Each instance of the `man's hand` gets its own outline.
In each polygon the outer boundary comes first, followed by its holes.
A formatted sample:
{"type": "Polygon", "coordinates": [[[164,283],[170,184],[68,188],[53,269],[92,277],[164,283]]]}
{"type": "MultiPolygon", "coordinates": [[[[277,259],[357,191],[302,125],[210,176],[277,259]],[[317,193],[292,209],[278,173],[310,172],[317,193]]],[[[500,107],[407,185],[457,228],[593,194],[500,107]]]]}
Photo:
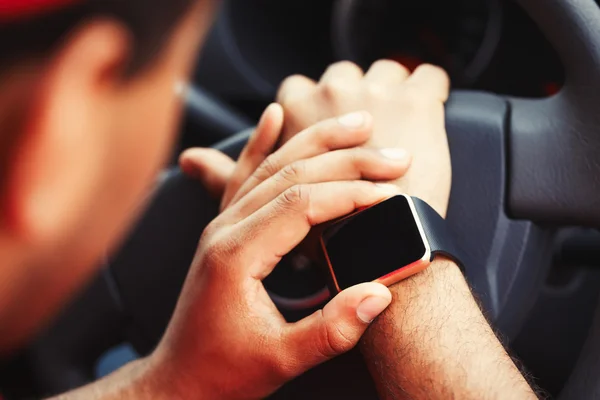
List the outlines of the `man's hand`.
{"type": "MultiPolygon", "coordinates": [[[[394,299],[391,305],[366,333],[361,347],[382,398],[440,398],[533,398],[534,394],[494,334],[478,307],[461,272],[453,262],[437,258],[428,270],[390,288],[394,299]]],[[[413,164],[407,176],[392,180],[402,192],[419,197],[431,204],[442,215],[446,215],[451,181],[450,160],[445,132],[443,103],[448,95],[448,81],[444,73],[435,67],[422,66],[411,76],[397,63],[385,61],[375,64],[365,77],[357,67],[347,63],[336,64],[327,71],[319,84],[302,77],[294,77],[287,80],[280,91],[279,100],[284,108],[285,122],[279,106],[273,106],[263,119],[253,140],[267,144],[263,148],[275,145],[266,126],[280,126],[284,122],[284,138],[279,143],[295,140],[297,132],[322,119],[366,108],[374,117],[375,127],[373,137],[364,144],[407,149],[413,158],[413,164]]],[[[243,160],[236,166],[230,159],[222,176],[248,177],[255,164],[243,160]]],[[[242,184],[244,179],[229,179],[230,192],[246,193],[256,185],[257,179],[250,179],[248,184],[242,184]]],[[[198,175],[205,178],[213,173],[219,154],[213,153],[210,158],[214,167],[200,166],[198,175]]],[[[235,195],[229,195],[224,204],[235,200],[235,195]]],[[[259,152],[255,159],[264,160],[266,155],[259,152]]],[[[226,179],[221,179],[221,187],[225,187],[226,179]]],[[[194,153],[186,156],[193,160],[194,153]]]]}
{"type": "Polygon", "coordinates": [[[442,69],[429,65],[421,65],[412,74],[399,63],[385,60],[375,63],[367,73],[363,74],[359,67],[349,62],[343,62],[332,65],[317,83],[303,76],[293,76],[284,81],[280,89],[277,100],[283,107],[285,113],[284,142],[308,126],[324,119],[358,110],[370,111],[374,120],[374,133],[367,146],[382,147],[400,147],[407,150],[413,157],[411,169],[405,176],[395,182],[402,191],[425,200],[442,215],[446,216],[451,183],[451,165],[444,121],[444,102],[448,99],[449,83],[447,75],[442,69]]]}
{"type": "MultiPolygon", "coordinates": [[[[365,111],[333,119],[326,120],[303,131],[270,156],[259,161],[247,180],[224,207],[225,211],[206,228],[172,321],[164,338],[152,358],[159,381],[172,387],[180,396],[197,394],[206,398],[223,399],[263,398],[291,379],[312,367],[354,347],[371,321],[389,305],[391,297],[388,289],[377,283],[366,283],[349,289],[336,296],[324,309],[297,323],[287,324],[270,299],[262,283],[284,255],[297,246],[313,226],[347,214],[362,206],[368,206],[400,192],[395,186],[368,182],[395,180],[406,172],[410,162],[406,152],[359,147],[370,139],[373,118],[365,111]]],[[[206,150],[192,150],[182,158],[189,172],[203,170],[201,156],[207,154],[206,150]]],[[[244,154],[255,154],[247,149],[244,154]]]]}
{"type": "Polygon", "coordinates": [[[283,256],[299,244],[313,226],[350,213],[357,208],[374,204],[399,192],[395,186],[370,182],[394,180],[406,173],[411,162],[407,151],[361,147],[372,137],[373,117],[364,111],[321,122],[304,130],[274,153],[270,154],[279,137],[283,114],[280,106],[271,106],[237,165],[221,153],[206,149],[191,149],[182,156],[182,166],[186,172],[205,181],[216,194],[223,193],[227,182],[239,182],[229,186],[231,193],[223,203],[224,212],[207,227],[203,235],[172,320],[162,341],[151,356],[128,365],[104,380],[59,397],[60,400],[79,399],[118,400],[128,398],[177,399],[199,398],[216,399],[253,399],[264,398],[288,381],[309,369],[354,347],[372,320],[389,305],[392,296],[386,287],[376,283],[366,283],[350,288],[336,296],[321,310],[299,322],[290,324],[285,321],[269,297],[262,283],[283,256]],[[240,180],[231,179],[236,173],[240,180]]]}
{"type": "MultiPolygon", "coordinates": [[[[425,272],[392,286],[393,303],[372,325],[365,335],[361,348],[383,399],[433,399],[534,398],[532,391],[496,337],[479,309],[459,268],[451,261],[438,258],[425,272]]],[[[368,110],[374,117],[375,129],[369,145],[392,147],[396,146],[409,150],[413,159],[411,169],[404,177],[394,181],[402,192],[425,200],[444,217],[447,211],[451,182],[451,165],[444,123],[444,103],[448,97],[449,85],[447,76],[441,69],[428,65],[421,66],[411,75],[403,66],[391,61],[379,61],[364,75],[356,65],[345,62],[331,66],[318,84],[300,75],[287,79],[280,89],[278,100],[285,112],[284,141],[292,137],[299,131],[321,119],[360,109],[368,110]]]]}
{"type": "Polygon", "coordinates": [[[394,182],[402,191],[425,200],[444,217],[447,211],[451,182],[450,157],[444,123],[444,103],[448,96],[449,84],[448,77],[442,69],[429,65],[422,65],[411,75],[403,66],[395,62],[383,60],[375,63],[366,75],[355,64],[344,62],[332,65],[323,76],[319,83],[302,76],[293,76],[285,80],[280,89],[277,100],[280,104],[273,104],[267,108],[248,145],[237,164],[221,153],[211,149],[196,149],[183,155],[182,167],[186,172],[199,177],[215,196],[222,199],[222,210],[228,204],[244,182],[275,148],[277,144],[283,144],[308,127],[326,119],[362,110],[368,111],[372,116],[374,123],[373,135],[364,146],[383,148],[402,148],[415,155],[409,173],[394,182]]]}

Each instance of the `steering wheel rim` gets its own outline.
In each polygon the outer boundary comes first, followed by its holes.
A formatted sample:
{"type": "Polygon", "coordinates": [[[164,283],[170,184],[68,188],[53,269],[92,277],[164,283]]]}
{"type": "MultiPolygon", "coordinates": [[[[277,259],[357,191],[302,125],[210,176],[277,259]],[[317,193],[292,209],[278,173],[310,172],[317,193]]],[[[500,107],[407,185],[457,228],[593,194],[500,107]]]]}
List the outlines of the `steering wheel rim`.
{"type": "MultiPolygon", "coordinates": [[[[540,100],[520,99],[479,92],[454,92],[447,106],[447,127],[453,162],[454,179],[448,219],[464,248],[471,248],[473,264],[467,267],[467,275],[484,308],[501,332],[510,338],[518,333],[534,301],[549,266],[553,235],[552,229],[541,228],[540,224],[600,224],[599,193],[593,193],[591,185],[600,174],[595,155],[600,153],[600,140],[594,140],[590,134],[600,123],[590,104],[600,97],[600,80],[593,75],[600,63],[600,10],[593,0],[518,0],[546,35],[561,57],[567,74],[566,84],[556,96],[540,100]]],[[[203,227],[217,211],[216,203],[208,203],[205,209],[199,210],[199,198],[206,203],[207,192],[175,170],[163,183],[146,215],[110,265],[129,324],[127,335],[141,353],[149,352],[161,336],[168,321],[203,227]]],[[[218,147],[233,156],[238,155],[247,138],[246,132],[228,140],[218,147]]],[[[575,385],[582,370],[578,367],[568,385],[575,385]]],[[[591,391],[578,397],[588,398],[596,392],[591,391]]]]}

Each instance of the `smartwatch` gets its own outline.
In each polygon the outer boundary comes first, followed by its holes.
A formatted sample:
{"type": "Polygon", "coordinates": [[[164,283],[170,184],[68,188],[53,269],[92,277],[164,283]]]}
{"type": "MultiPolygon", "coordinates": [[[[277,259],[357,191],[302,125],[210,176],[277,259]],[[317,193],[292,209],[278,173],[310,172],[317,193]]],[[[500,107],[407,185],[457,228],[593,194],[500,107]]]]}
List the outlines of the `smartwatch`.
{"type": "Polygon", "coordinates": [[[462,268],[460,252],[454,243],[453,236],[445,220],[431,207],[421,199],[404,195],[399,195],[366,208],[360,209],[353,213],[329,224],[321,231],[319,239],[320,258],[329,270],[330,290],[335,293],[360,283],[374,281],[388,286],[407,278],[427,268],[437,255],[443,255],[453,260],[462,268]]]}

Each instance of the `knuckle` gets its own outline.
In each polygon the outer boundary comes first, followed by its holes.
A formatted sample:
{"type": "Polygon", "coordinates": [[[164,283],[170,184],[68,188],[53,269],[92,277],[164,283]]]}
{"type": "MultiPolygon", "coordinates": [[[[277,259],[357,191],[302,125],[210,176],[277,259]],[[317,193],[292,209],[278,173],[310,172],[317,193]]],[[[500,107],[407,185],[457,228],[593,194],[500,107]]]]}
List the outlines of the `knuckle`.
{"type": "Polygon", "coordinates": [[[367,85],[366,84],[366,88],[368,96],[372,98],[384,100],[391,98],[394,93],[388,86],[381,84],[375,83],[371,83],[367,85]]]}
{"type": "Polygon", "coordinates": [[[305,83],[308,79],[308,78],[300,74],[294,74],[285,78],[282,82],[279,87],[278,94],[280,95],[284,94],[287,89],[296,85],[297,84],[301,84],[305,83]]]}
{"type": "Polygon", "coordinates": [[[211,270],[217,268],[227,256],[229,250],[225,247],[221,241],[210,238],[206,244],[205,243],[203,254],[205,262],[205,266],[211,270]]]}
{"type": "Polygon", "coordinates": [[[328,80],[321,85],[321,89],[325,97],[329,99],[339,99],[344,98],[350,96],[354,92],[353,85],[345,79],[341,77],[337,77],[328,80]]]}
{"type": "Polygon", "coordinates": [[[202,263],[204,271],[210,276],[223,280],[230,281],[235,280],[238,270],[229,266],[236,265],[239,260],[241,251],[244,249],[231,235],[220,235],[210,239],[203,249],[202,255],[203,263],[202,263]]]}
{"type": "Polygon", "coordinates": [[[277,205],[281,208],[283,212],[290,212],[294,214],[303,214],[310,223],[312,221],[311,196],[311,185],[305,184],[298,184],[286,189],[277,199],[277,205]]]}
{"type": "Polygon", "coordinates": [[[346,334],[340,326],[336,324],[326,324],[324,327],[324,332],[318,351],[326,357],[331,358],[347,352],[356,346],[356,341],[346,334]]]}
{"type": "Polygon", "coordinates": [[[443,81],[449,81],[449,77],[446,71],[442,68],[438,66],[431,64],[426,63],[419,66],[415,72],[418,71],[420,72],[436,78],[443,81]]]}
{"type": "Polygon", "coordinates": [[[277,96],[277,102],[284,108],[286,115],[289,114],[295,115],[293,114],[298,111],[296,110],[301,107],[303,102],[307,101],[306,100],[297,96],[287,94],[283,95],[281,91],[277,96]]]}
{"type": "Polygon", "coordinates": [[[206,256],[210,259],[220,259],[224,256],[235,252],[235,249],[230,240],[228,240],[221,235],[217,234],[212,236],[207,240],[206,249],[206,256]]]}
{"type": "Polygon", "coordinates": [[[300,74],[294,74],[289,76],[284,79],[280,86],[280,91],[288,86],[292,85],[298,82],[304,82],[307,78],[304,76],[300,74]]]}
{"type": "Polygon", "coordinates": [[[330,71],[338,72],[341,71],[359,74],[363,74],[363,70],[355,63],[347,60],[342,60],[344,61],[339,61],[331,65],[329,68],[330,71]]]}
{"type": "Polygon", "coordinates": [[[215,265],[217,261],[221,259],[222,250],[217,242],[213,240],[209,240],[209,243],[206,244],[204,248],[204,258],[206,261],[206,266],[211,267],[215,265]]]}
{"type": "Polygon", "coordinates": [[[204,259],[211,265],[218,265],[223,261],[229,259],[239,251],[240,247],[235,237],[227,232],[227,228],[222,225],[222,223],[218,223],[218,218],[206,226],[200,238],[201,247],[204,259]]]}
{"type": "Polygon", "coordinates": [[[220,227],[218,223],[218,219],[215,219],[206,226],[201,236],[200,240],[201,244],[209,241],[219,232],[220,227]]]}
{"type": "Polygon", "coordinates": [[[279,176],[284,180],[289,182],[296,183],[300,181],[305,174],[306,166],[305,161],[297,161],[287,165],[279,171],[279,176]]]}
{"type": "Polygon", "coordinates": [[[285,208],[291,209],[295,209],[304,208],[303,206],[308,203],[309,192],[309,188],[307,185],[299,184],[291,187],[286,190],[282,193],[280,197],[280,201],[285,208]]]}
{"type": "Polygon", "coordinates": [[[266,158],[259,166],[255,172],[254,176],[259,180],[264,180],[278,173],[280,169],[279,163],[274,155],[271,155],[266,158]]]}
{"type": "Polygon", "coordinates": [[[395,70],[398,72],[405,73],[403,74],[408,74],[409,71],[405,66],[398,62],[393,60],[387,59],[383,59],[376,61],[373,65],[373,67],[378,68],[389,70],[395,70]]]}
{"type": "Polygon", "coordinates": [[[393,67],[396,63],[396,65],[400,65],[400,64],[394,61],[387,59],[381,59],[376,61],[375,61],[372,66],[373,67],[379,68],[382,67],[386,68],[389,67],[393,67]]]}

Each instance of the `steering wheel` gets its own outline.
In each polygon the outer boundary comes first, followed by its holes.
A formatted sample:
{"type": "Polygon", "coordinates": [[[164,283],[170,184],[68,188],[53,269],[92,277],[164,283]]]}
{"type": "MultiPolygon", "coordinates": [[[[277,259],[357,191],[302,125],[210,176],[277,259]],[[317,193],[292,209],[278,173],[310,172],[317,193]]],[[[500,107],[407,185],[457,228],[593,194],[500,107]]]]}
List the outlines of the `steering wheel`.
{"type": "MultiPolygon", "coordinates": [[[[466,266],[466,275],[484,310],[497,329],[510,339],[522,328],[549,268],[555,227],[563,225],[583,225],[600,226],[600,136],[597,131],[600,127],[600,72],[600,9],[594,0],[517,0],[538,25],[560,56],[566,71],[566,83],[559,93],[549,98],[532,100],[471,91],[453,92],[447,106],[447,129],[452,154],[453,182],[448,218],[462,247],[469,250],[471,263],[466,266]]],[[[168,323],[203,228],[217,213],[217,205],[200,185],[174,169],[162,182],[152,203],[126,243],[94,286],[110,306],[97,307],[115,333],[110,338],[128,338],[143,355],[156,345],[168,323]]],[[[351,353],[310,372],[283,388],[274,398],[322,398],[345,395],[350,398],[377,398],[359,354],[351,353]]],[[[566,398],[594,398],[600,391],[600,380],[586,378],[600,360],[600,304],[597,319],[586,345],[586,351],[564,391],[566,398]]],[[[54,346],[53,356],[63,359],[72,376],[88,376],[93,363],[107,339],[88,339],[87,346],[77,346],[62,337],[70,346],[54,346]],[[81,350],[76,354],[71,347],[81,350]]],[[[289,282],[275,279],[267,287],[279,296],[278,305],[286,318],[297,319],[313,311],[319,302],[295,302],[289,294],[289,282]]],[[[216,146],[231,156],[238,156],[248,137],[246,131],[216,146]]],[[[80,342],[93,337],[95,324],[89,330],[67,337],[80,342]]],[[[61,318],[71,320],[70,326],[81,326],[81,319],[73,316],[87,313],[80,309],[61,318]]],[[[78,379],[52,385],[54,390],[64,389],[78,379]]],[[[316,275],[312,286],[317,290],[321,284],[316,275]]],[[[48,333],[45,339],[47,343],[59,335],[48,333]]],[[[39,373],[49,373],[41,367],[39,373]]]]}

